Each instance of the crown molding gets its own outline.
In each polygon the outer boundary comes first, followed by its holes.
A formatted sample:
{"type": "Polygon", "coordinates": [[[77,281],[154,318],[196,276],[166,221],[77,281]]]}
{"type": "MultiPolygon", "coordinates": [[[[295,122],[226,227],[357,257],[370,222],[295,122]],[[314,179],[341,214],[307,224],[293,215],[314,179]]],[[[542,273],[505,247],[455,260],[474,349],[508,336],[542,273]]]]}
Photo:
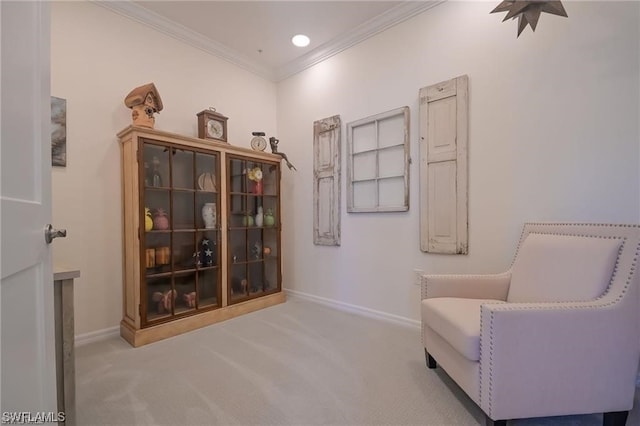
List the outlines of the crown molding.
{"type": "Polygon", "coordinates": [[[220,43],[188,28],[134,3],[130,0],[124,1],[109,1],[91,0],[93,3],[147,26],[155,30],[185,43],[191,46],[223,59],[231,63],[269,80],[274,81],[275,77],[273,71],[244,56],[220,43]]]}
{"type": "Polygon", "coordinates": [[[275,75],[275,81],[281,81],[291,76],[323,61],[369,38],[446,1],[447,0],[436,0],[432,1],[406,1],[398,5],[343,34],[337,38],[330,41],[316,48],[295,60],[288,63],[276,70],[275,75]]]}
{"type": "Polygon", "coordinates": [[[384,13],[356,27],[344,34],[312,50],[299,58],[276,69],[271,69],[260,64],[222,44],[130,1],[110,1],[90,0],[95,4],[147,26],[159,32],[225,60],[237,66],[273,82],[281,81],[353,46],[391,27],[446,1],[447,0],[419,1],[406,1],[390,9],[384,13]]]}

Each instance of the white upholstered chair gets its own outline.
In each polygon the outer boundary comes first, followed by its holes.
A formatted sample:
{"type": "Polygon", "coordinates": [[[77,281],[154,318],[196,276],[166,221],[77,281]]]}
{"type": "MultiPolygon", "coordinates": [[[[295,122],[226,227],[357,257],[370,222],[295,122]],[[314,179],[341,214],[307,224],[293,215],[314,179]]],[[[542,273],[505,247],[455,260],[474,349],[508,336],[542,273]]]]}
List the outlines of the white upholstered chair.
{"type": "Polygon", "coordinates": [[[487,424],[504,425],[508,419],[595,413],[604,413],[603,425],[624,425],[633,403],[640,356],[640,324],[637,263],[640,247],[640,227],[633,225],[532,223],[525,225],[513,263],[507,272],[493,275],[422,275],[422,336],[428,368],[436,368],[438,364],[484,411],[487,424]]]}

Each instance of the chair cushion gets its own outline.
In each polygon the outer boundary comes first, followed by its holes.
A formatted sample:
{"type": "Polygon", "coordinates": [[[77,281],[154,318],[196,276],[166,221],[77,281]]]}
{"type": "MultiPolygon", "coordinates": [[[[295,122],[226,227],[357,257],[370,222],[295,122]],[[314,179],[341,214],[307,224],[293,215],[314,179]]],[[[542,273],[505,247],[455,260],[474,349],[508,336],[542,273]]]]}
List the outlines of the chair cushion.
{"type": "Polygon", "coordinates": [[[512,269],[512,275],[507,302],[518,302],[585,301],[595,299],[603,294],[609,285],[616,262],[621,243],[621,239],[532,233],[523,240],[512,269]]]}
{"type": "Polygon", "coordinates": [[[422,322],[438,334],[467,359],[478,362],[480,354],[480,331],[481,305],[487,303],[505,303],[504,301],[489,299],[472,299],[442,297],[422,300],[422,322]]]}

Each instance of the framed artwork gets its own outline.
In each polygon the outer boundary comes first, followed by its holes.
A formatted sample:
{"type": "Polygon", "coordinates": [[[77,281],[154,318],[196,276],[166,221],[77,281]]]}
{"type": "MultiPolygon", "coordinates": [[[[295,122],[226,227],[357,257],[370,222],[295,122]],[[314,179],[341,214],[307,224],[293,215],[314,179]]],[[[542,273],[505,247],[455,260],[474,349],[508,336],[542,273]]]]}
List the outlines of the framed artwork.
{"type": "Polygon", "coordinates": [[[61,98],[51,97],[51,135],[52,157],[52,166],[57,166],[66,167],[66,100],[61,98]]]}

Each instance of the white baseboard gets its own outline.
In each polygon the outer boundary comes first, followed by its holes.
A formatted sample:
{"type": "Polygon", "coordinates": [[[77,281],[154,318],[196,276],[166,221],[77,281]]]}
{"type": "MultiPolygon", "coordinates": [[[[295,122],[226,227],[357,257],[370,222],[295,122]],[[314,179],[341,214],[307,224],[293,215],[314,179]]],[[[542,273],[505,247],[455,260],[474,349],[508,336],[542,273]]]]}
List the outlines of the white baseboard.
{"type": "MultiPolygon", "coordinates": [[[[355,305],[350,304],[294,290],[284,289],[288,297],[298,298],[327,306],[339,310],[357,314],[363,316],[414,328],[420,328],[420,322],[415,320],[355,305]]],[[[105,340],[119,335],[120,326],[116,326],[96,331],[82,334],[75,335],[75,345],[76,347],[99,341],[105,340]]]]}
{"type": "Polygon", "coordinates": [[[321,304],[339,310],[357,314],[363,316],[377,319],[396,324],[413,328],[420,328],[421,325],[419,321],[413,320],[408,318],[387,313],[360,306],[318,296],[290,289],[284,289],[288,296],[305,300],[321,304]]]}
{"type": "Polygon", "coordinates": [[[119,335],[120,326],[116,326],[92,332],[81,334],[75,336],[75,345],[76,347],[99,341],[105,340],[112,337],[119,335]]]}

